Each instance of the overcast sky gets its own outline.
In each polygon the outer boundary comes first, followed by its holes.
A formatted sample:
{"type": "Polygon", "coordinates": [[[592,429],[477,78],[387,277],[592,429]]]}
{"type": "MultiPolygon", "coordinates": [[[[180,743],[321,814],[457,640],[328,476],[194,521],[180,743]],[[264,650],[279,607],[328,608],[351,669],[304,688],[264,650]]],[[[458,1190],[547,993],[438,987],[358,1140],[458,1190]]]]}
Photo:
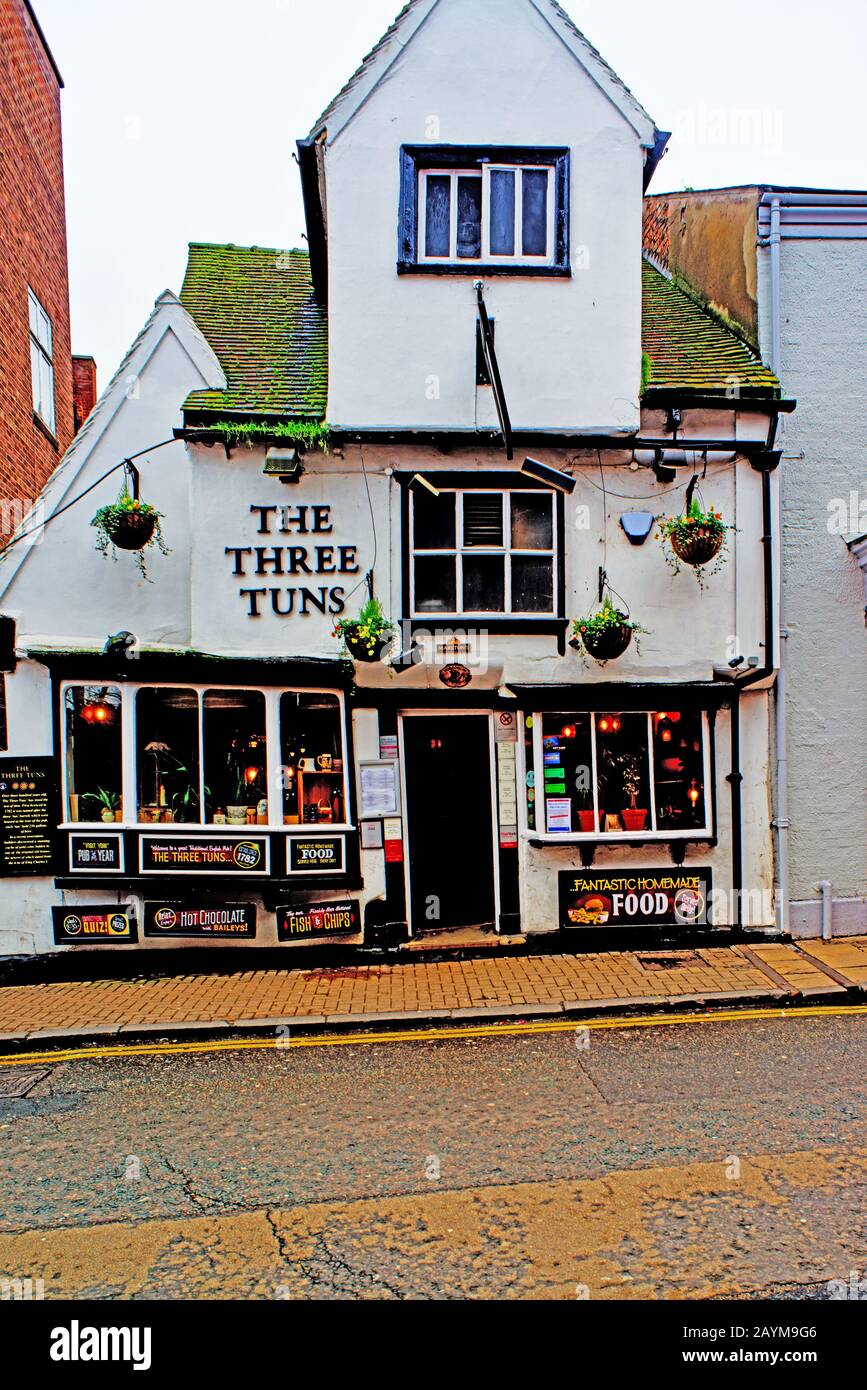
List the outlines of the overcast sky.
{"type": "MultiPolygon", "coordinates": [[[[63,101],[74,350],[95,355],[102,388],[164,287],[179,290],[189,240],[282,246],[303,245],[304,224],[293,147],[401,8],[397,0],[97,0],[33,0],[65,82],[63,101]]],[[[756,181],[835,187],[867,187],[863,121],[867,16],[865,0],[731,0],[715,5],[683,0],[564,0],[573,18],[663,128],[675,131],[671,147],[654,180],[653,191],[756,181]]]]}

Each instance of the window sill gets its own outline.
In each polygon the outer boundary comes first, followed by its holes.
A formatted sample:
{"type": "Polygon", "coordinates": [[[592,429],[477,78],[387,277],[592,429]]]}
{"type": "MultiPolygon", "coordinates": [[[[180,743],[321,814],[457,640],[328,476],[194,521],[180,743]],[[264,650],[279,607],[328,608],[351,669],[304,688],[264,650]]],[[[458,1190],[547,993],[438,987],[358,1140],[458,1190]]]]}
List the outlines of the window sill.
{"type": "Polygon", "coordinates": [[[476,614],[451,614],[432,613],[415,616],[410,619],[412,634],[419,631],[436,633],[438,629],[448,627],[450,636],[452,625],[460,625],[460,630],[470,633],[482,631],[501,635],[535,633],[560,633],[568,627],[569,619],[547,615],[520,617],[513,615],[494,617],[476,614]]]}
{"type": "Polygon", "coordinates": [[[347,823],[279,824],[250,824],[242,826],[213,824],[193,824],[170,822],[139,823],[135,822],[101,822],[97,823],[65,822],[57,827],[62,833],[108,834],[126,831],[163,834],[168,832],[188,835],[219,834],[279,833],[313,835],[330,835],[336,833],[354,833],[357,829],[356,825],[347,823]]]}
{"type": "Polygon", "coordinates": [[[33,423],[51,444],[55,450],[59,452],[60,448],[59,442],[56,436],[38,413],[33,411],[32,415],[33,423]]]}
{"type": "Polygon", "coordinates": [[[682,831],[651,831],[634,834],[626,832],[619,834],[582,833],[578,832],[559,834],[528,830],[522,832],[522,837],[534,848],[543,848],[559,844],[589,844],[599,846],[623,845],[635,847],[651,844],[689,843],[714,845],[718,842],[710,830],[682,831]]]}
{"type": "Polygon", "coordinates": [[[397,275],[446,276],[455,275],[481,277],[504,276],[538,278],[542,277],[563,279],[573,277],[570,265],[485,264],[470,262],[464,264],[454,263],[425,263],[397,261],[397,275]]]}

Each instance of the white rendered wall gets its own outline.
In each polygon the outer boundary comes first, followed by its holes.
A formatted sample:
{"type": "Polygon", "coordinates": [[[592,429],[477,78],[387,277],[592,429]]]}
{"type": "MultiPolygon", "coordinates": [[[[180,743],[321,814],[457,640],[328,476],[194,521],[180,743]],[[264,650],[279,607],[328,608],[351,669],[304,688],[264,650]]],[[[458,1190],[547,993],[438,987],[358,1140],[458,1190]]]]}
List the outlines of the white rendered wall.
{"type": "MultiPolygon", "coordinates": [[[[400,145],[405,144],[507,144],[571,148],[571,247],[574,270],[571,280],[489,277],[486,282],[487,308],[496,321],[497,353],[515,426],[604,428],[637,424],[640,377],[640,275],[643,153],[637,133],[582,68],[534,7],[523,0],[441,0],[421,31],[326,153],[330,291],[330,367],[329,418],[334,425],[475,428],[477,413],[475,381],[475,296],[472,276],[397,276],[400,145]]],[[[481,422],[487,423],[488,402],[480,402],[481,422]]]]}

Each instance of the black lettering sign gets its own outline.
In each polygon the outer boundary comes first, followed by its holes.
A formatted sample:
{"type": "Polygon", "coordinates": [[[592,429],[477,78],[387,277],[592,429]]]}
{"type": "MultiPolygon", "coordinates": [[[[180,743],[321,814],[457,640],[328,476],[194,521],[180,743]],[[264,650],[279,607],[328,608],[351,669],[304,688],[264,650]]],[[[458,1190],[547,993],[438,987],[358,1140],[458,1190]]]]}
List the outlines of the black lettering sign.
{"type": "Polygon", "coordinates": [[[27,876],[44,876],[53,872],[52,837],[56,823],[54,761],[49,757],[0,758],[0,877],[27,876]]]}
{"type": "Polygon", "coordinates": [[[178,838],[154,836],[142,836],[140,843],[140,866],[143,873],[218,875],[266,875],[269,869],[268,856],[268,840],[267,836],[232,837],[206,837],[178,838]]]}
{"type": "Polygon", "coordinates": [[[256,908],[254,904],[246,903],[198,904],[146,902],[144,906],[144,936],[156,938],[178,937],[187,938],[202,937],[228,939],[251,939],[256,937],[256,908]]]}
{"type": "Polygon", "coordinates": [[[69,835],[69,867],[71,872],[92,873],[116,873],[123,871],[123,843],[121,834],[101,835],[93,835],[73,833],[69,835]]]}
{"type": "Polygon", "coordinates": [[[55,944],[84,945],[96,942],[112,944],[135,943],[138,939],[135,919],[127,913],[100,905],[94,906],[52,907],[52,915],[55,944]]]}
{"type": "Polygon", "coordinates": [[[345,854],[345,837],[340,836],[332,837],[290,837],[287,843],[287,870],[289,874],[307,874],[340,873],[344,872],[345,854]]]}
{"type": "Polygon", "coordinates": [[[278,907],[276,911],[279,941],[291,941],[315,937],[328,938],[336,936],[357,934],[360,930],[360,920],[358,904],[354,899],[338,903],[325,903],[295,907],[278,907]]]}
{"type": "Polygon", "coordinates": [[[673,867],[665,869],[626,869],[601,872],[591,869],[559,872],[560,919],[562,928],[708,925],[708,905],[712,888],[712,872],[709,868],[673,867]]]}

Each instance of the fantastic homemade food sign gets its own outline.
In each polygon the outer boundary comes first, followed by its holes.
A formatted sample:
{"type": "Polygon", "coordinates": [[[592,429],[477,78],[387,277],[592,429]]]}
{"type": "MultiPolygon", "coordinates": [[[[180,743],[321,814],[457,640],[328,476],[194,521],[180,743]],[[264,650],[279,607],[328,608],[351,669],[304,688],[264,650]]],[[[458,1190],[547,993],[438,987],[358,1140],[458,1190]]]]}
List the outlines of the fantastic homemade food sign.
{"type": "Polygon", "coordinates": [[[646,869],[619,872],[563,871],[559,876],[561,926],[565,928],[634,926],[638,925],[683,926],[706,924],[708,903],[712,887],[712,874],[709,868],[694,869],[646,869]]]}
{"type": "Polygon", "coordinates": [[[318,505],[251,505],[249,509],[257,524],[256,533],[262,543],[224,547],[231,577],[238,582],[238,595],[247,617],[257,619],[271,614],[281,618],[308,617],[317,614],[336,617],[344,612],[348,586],[342,580],[361,574],[357,544],[336,544],[333,538],[334,527],[331,504],[318,505]]]}

